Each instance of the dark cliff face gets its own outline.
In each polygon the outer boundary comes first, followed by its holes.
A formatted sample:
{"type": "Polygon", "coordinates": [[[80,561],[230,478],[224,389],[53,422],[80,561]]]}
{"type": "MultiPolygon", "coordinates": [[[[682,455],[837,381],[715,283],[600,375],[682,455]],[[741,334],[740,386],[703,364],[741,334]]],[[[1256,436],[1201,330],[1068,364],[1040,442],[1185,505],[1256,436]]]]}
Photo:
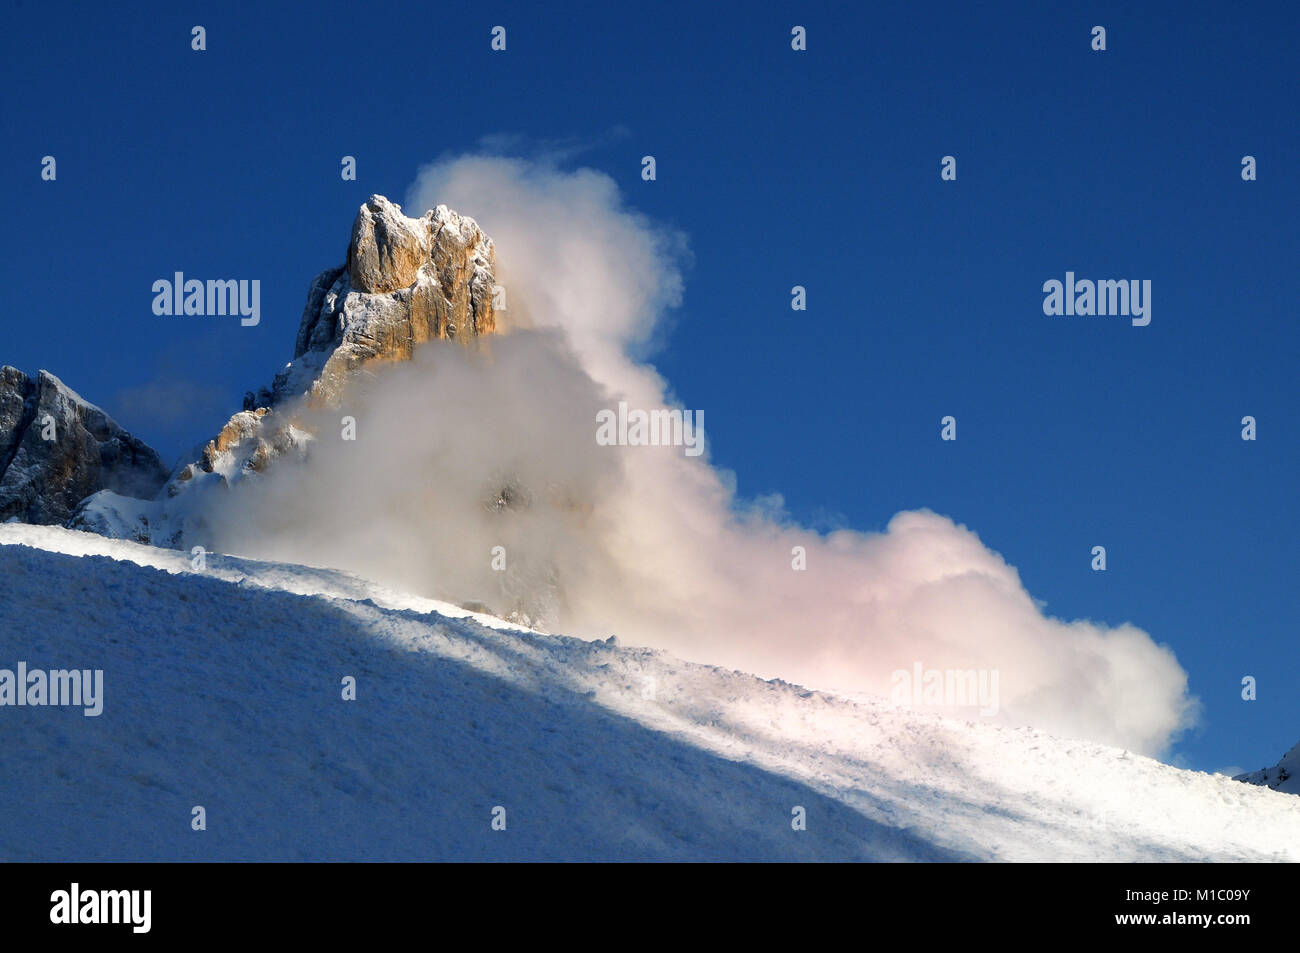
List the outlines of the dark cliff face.
{"type": "Polygon", "coordinates": [[[169,474],[155,450],[124,430],[101,409],[83,400],[54,376],[42,370],[35,379],[9,366],[0,368],[0,521],[15,519],[25,522],[47,524],[67,522],[83,498],[105,488],[126,496],[149,497],[157,493],[169,474]]]}

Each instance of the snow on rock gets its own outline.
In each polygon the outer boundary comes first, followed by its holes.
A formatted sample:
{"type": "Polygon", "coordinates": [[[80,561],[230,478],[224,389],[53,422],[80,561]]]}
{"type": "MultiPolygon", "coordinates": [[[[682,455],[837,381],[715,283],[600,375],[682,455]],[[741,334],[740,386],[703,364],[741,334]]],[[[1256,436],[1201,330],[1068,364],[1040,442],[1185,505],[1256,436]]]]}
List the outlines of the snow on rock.
{"type": "Polygon", "coordinates": [[[197,573],[187,554],[58,528],[0,525],[1,666],[103,668],[104,714],[49,708],[0,708],[0,860],[676,859],[683,860],[1300,860],[1300,799],[1169,765],[1100,745],[907,711],[874,697],[838,697],[621,644],[545,635],[429,600],[388,591],[346,573],[212,555],[197,573]],[[342,701],[340,684],[348,674],[357,679],[356,701],[342,701]],[[189,829],[194,805],[206,808],[208,830],[189,829]],[[507,830],[491,830],[492,810],[506,809],[507,830]],[[807,830],[791,828],[796,807],[806,811],[807,830]]]}
{"type": "Polygon", "coordinates": [[[266,402],[273,405],[301,395],[329,406],[338,397],[343,380],[357,368],[373,360],[409,360],[415,346],[431,339],[469,340],[496,330],[492,294],[496,254],[492,242],[472,219],[440,205],[417,219],[405,217],[399,205],[375,194],[360,208],[354,223],[345,266],[325,271],[312,282],[299,330],[293,363],[278,375],[266,402]]]}
{"type": "Polygon", "coordinates": [[[64,523],[84,498],[102,488],[133,495],[152,496],[164,484],[168,472],[155,451],[118,425],[106,412],[85,400],[51,373],[43,370],[33,379],[11,366],[0,367],[0,520],[14,519],[32,523],[64,523]]]}
{"type": "Polygon", "coordinates": [[[118,496],[102,495],[85,501],[68,526],[168,546],[182,546],[199,505],[186,497],[222,491],[250,474],[262,472],[284,454],[304,452],[311,435],[295,415],[301,403],[311,407],[338,407],[348,381],[367,364],[410,360],[416,346],[432,339],[453,339],[467,344],[497,329],[493,301],[495,246],[473,219],[439,205],[416,220],[403,215],[400,206],[377,194],[360,207],[353,226],[346,264],[319,273],[309,287],[292,360],[277,374],[271,386],[246,394],[243,407],[196,456],[174,472],[157,498],[164,504],[147,512],[137,506],[133,520],[118,496]]]}
{"type": "Polygon", "coordinates": [[[1273,790],[1293,794],[1300,794],[1300,743],[1296,744],[1275,766],[1235,776],[1234,780],[1256,785],[1263,785],[1273,790]]]}
{"type": "Polygon", "coordinates": [[[143,543],[153,540],[161,545],[165,545],[165,541],[156,537],[152,529],[164,525],[163,504],[159,501],[126,497],[108,490],[101,490],[84,500],[70,520],[69,525],[77,529],[116,539],[134,540],[143,543]]]}

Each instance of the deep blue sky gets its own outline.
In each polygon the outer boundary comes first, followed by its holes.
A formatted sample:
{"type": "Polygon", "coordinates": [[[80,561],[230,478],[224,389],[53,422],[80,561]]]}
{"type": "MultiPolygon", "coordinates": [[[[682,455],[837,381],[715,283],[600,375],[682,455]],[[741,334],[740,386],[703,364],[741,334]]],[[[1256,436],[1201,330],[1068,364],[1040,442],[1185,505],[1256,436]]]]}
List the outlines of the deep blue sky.
{"type": "Polygon", "coordinates": [[[289,357],[310,277],[343,259],[354,210],[373,191],[401,201],[421,164],[495,134],[592,143],[575,161],[613,175],[634,207],[689,234],[694,259],[676,326],[655,361],[686,406],[705,410],[714,460],[737,472],[742,494],[784,493],[794,516],[817,525],[881,529],[896,510],[927,506],[968,525],[1019,569],[1029,591],[1059,617],[1133,622],[1174,647],[1205,707],[1203,726],[1176,749],[1190,767],[1270,765],[1300,737],[1300,606],[1297,483],[1297,208],[1297,61],[1300,15],[1295,4],[971,4],[967,3],[582,5],[389,3],[69,5],[6,2],[0,49],[6,227],[0,233],[6,301],[0,362],[50,370],[170,456],[208,435],[289,357]],[[194,277],[260,277],[263,321],[253,330],[227,319],[154,317],[150,283],[179,269],[194,277]],[[1070,269],[1083,277],[1152,279],[1153,323],[1141,329],[1120,318],[1045,318],[1041,283],[1070,269]],[[958,443],[939,441],[939,417],[958,417],[958,443]],[[790,311],[789,289],[808,286],[809,311],[790,311]],[[489,51],[490,28],[507,26],[508,52],[489,51]],[[790,51],[792,25],[808,27],[809,51],[790,51]],[[640,181],[640,156],[657,156],[658,181],[640,181]],[[1109,571],[1091,572],[1089,549],[1107,546],[1109,571]],[[358,181],[340,181],[339,158],[358,157],[358,181]],[[1239,700],[1244,674],[1259,678],[1259,701],[1239,700]],[[1259,441],[1239,439],[1242,415],[1259,419],[1259,441]],[[942,155],[957,157],[958,181],[939,181],[942,155]],[[1108,51],[1090,51],[1092,25],[1108,28],[1108,51]],[[208,51],[190,51],[192,25],[207,27],[208,51]],[[1259,181],[1241,181],[1240,158],[1257,157],[1259,181]],[[58,181],[41,181],[40,158],[57,157],[58,181]]]}

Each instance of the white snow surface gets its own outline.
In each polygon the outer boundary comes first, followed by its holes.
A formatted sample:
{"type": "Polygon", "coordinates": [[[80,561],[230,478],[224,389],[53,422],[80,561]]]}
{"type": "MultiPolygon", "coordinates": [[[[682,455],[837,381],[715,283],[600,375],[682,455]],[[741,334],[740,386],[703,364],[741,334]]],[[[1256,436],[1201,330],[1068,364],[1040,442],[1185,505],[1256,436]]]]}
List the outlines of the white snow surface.
{"type": "Polygon", "coordinates": [[[80,708],[0,707],[0,860],[709,860],[1294,861],[1300,859],[1300,798],[1085,742],[912,711],[873,697],[841,697],[674,658],[662,652],[538,633],[449,605],[385,589],[344,572],[210,555],[202,572],[192,570],[190,555],[60,528],[0,524],[0,667],[103,669],[103,715],[87,718],[80,708]],[[207,830],[190,830],[193,806],[206,808],[207,830]],[[342,700],[341,679],[357,678],[357,700],[342,700]],[[791,829],[795,806],[806,810],[807,830],[791,829]],[[490,827],[497,806],[506,810],[506,831],[490,827]]]}

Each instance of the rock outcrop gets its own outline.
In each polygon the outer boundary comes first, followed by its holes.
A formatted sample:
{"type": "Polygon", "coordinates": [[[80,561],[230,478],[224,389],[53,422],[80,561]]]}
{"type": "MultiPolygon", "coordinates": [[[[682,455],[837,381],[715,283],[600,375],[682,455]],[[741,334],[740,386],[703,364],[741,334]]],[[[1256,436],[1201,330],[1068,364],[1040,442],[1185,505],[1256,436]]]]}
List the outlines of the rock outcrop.
{"type": "Polygon", "coordinates": [[[1282,792],[1300,795],[1300,743],[1296,744],[1275,766],[1235,776],[1235,780],[1266,787],[1282,792]]]}
{"type": "Polygon", "coordinates": [[[345,265],[323,271],[312,281],[298,332],[293,361],[277,375],[271,389],[249,397],[245,409],[281,404],[287,399],[306,395],[313,404],[333,404],[347,375],[370,361],[409,360],[416,345],[432,339],[469,340],[496,330],[492,293],[496,255],[491,241],[473,220],[440,205],[417,220],[405,217],[399,206],[376,194],[360,208],[353,226],[345,265]]]}
{"type": "Polygon", "coordinates": [[[336,406],[350,376],[363,366],[376,362],[409,360],[417,345],[437,338],[466,342],[495,330],[493,299],[495,256],[493,244],[474,221],[441,205],[416,220],[405,216],[398,205],[374,194],[360,209],[354,222],[345,264],[320,273],[311,283],[297,336],[293,360],[277,375],[271,387],[246,395],[243,408],[204,449],[201,459],[177,474],[181,483],[201,473],[219,473],[228,479],[264,468],[276,455],[302,445],[303,434],[295,431],[294,420],[279,410],[302,398],[312,407],[336,406]]]}
{"type": "Polygon", "coordinates": [[[85,497],[105,489],[128,497],[148,497],[157,493],[169,474],[156,452],[122,428],[101,409],[85,401],[53,375],[43,370],[34,379],[11,367],[0,368],[0,519],[42,524],[65,523],[85,497]]]}
{"type": "Polygon", "coordinates": [[[270,386],[245,394],[244,405],[190,463],[178,468],[151,507],[143,507],[115,492],[102,493],[87,501],[71,522],[74,527],[173,546],[183,543],[185,512],[195,507],[183,498],[200,485],[228,485],[272,465],[277,456],[304,450],[312,436],[293,414],[302,405],[313,408],[338,406],[349,378],[361,368],[376,363],[409,360],[418,344],[439,338],[467,343],[496,329],[493,301],[495,254],[493,244],[474,221],[441,205],[416,219],[405,217],[399,205],[375,194],[358,210],[344,264],[319,273],[311,283],[296,339],[293,359],[278,373],[270,386]]]}

